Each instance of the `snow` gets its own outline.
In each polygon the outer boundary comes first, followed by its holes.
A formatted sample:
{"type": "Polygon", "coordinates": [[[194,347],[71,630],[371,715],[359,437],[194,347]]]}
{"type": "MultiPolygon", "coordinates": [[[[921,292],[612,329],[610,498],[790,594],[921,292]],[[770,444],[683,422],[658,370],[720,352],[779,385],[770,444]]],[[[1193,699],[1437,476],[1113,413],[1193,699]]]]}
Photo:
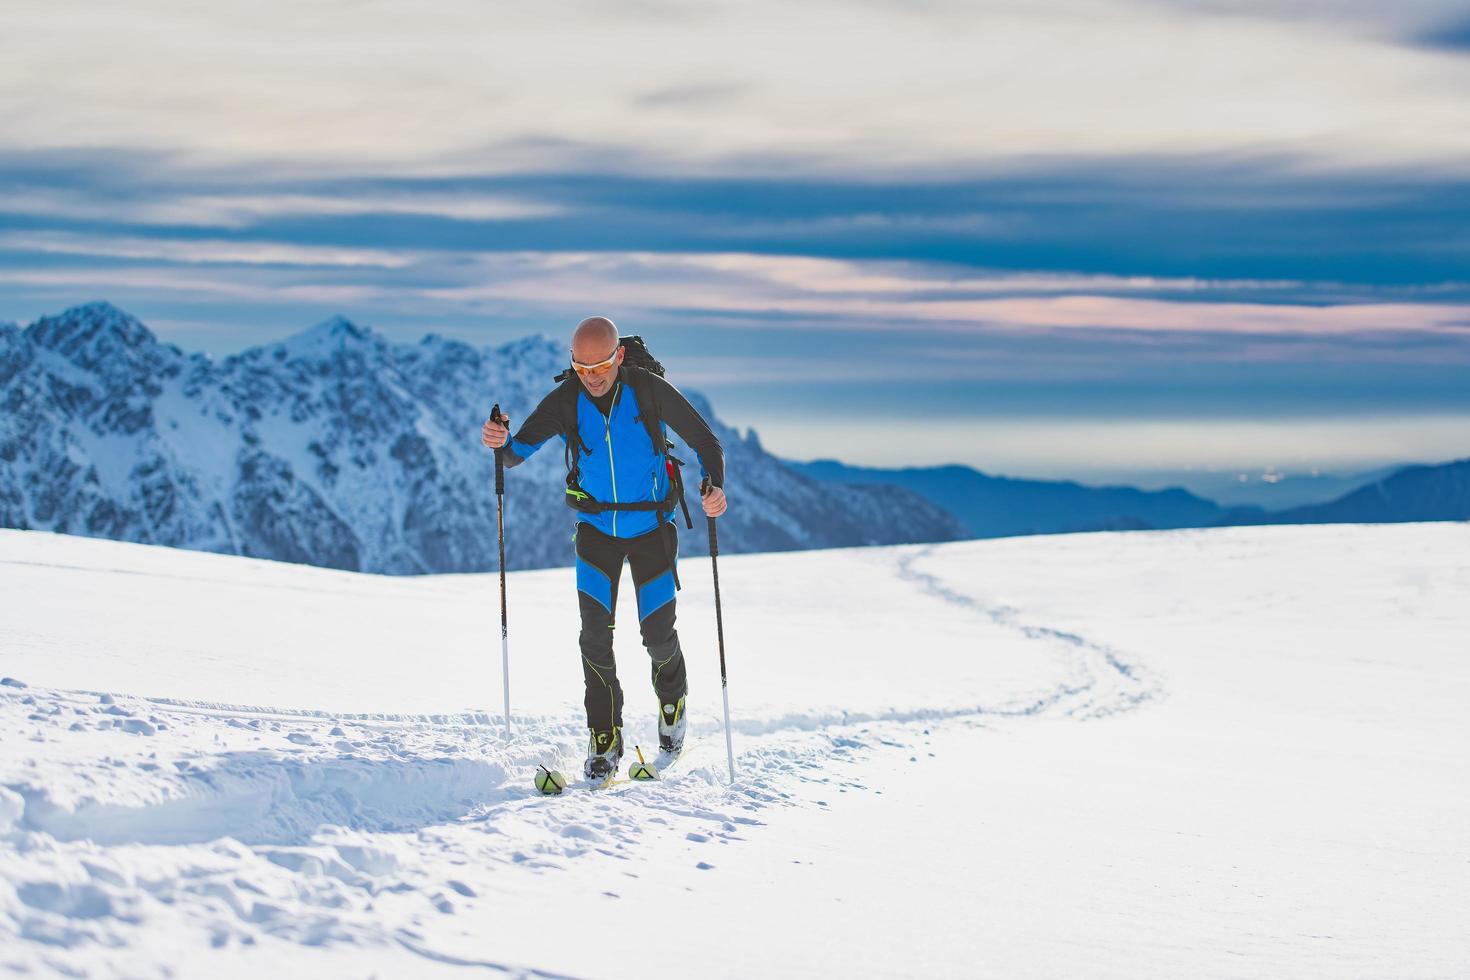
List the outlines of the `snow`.
{"type": "MultiPolygon", "coordinates": [[[[1470,664],[1462,654],[1470,626],[1470,525],[1260,527],[1044,537],[933,545],[720,557],[738,780],[727,777],[708,558],[684,555],[679,625],[691,671],[691,749],[657,782],[542,799],[530,783],[538,762],[576,773],[583,748],[573,577],[568,568],[510,575],[512,737],[501,715],[497,576],[384,577],[35,532],[0,532],[0,968],[45,975],[234,976],[644,975],[669,969],[716,977],[842,975],[1450,977],[1470,973],[1470,664]]],[[[635,629],[619,638],[630,743],[654,744],[654,708],[635,629]]],[[[623,622],[635,623],[630,589],[623,589],[623,622]]]]}

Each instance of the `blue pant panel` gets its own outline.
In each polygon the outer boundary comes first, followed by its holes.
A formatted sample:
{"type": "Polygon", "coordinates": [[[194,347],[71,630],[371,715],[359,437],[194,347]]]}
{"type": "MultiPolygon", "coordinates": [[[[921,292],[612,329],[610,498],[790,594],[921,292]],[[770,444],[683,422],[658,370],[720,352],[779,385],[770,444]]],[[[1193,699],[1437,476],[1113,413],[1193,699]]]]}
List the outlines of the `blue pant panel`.
{"type": "Polygon", "coordinates": [[[611,616],[614,602],[612,584],[607,574],[578,555],[576,566],[576,578],[578,591],[584,593],[599,603],[611,616]]]}
{"type": "Polygon", "coordinates": [[[673,573],[671,569],[637,588],[637,597],[640,621],[645,620],[651,614],[675,599],[675,586],[673,573]]]}

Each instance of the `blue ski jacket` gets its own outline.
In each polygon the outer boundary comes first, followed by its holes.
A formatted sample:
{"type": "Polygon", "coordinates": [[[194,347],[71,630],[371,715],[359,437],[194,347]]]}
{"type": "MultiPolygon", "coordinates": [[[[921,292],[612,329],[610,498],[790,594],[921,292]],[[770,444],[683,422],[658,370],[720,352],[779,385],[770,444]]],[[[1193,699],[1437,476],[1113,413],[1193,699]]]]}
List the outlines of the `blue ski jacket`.
{"type": "MultiPolygon", "coordinates": [[[[665,439],[670,426],[695,453],[702,479],[707,476],[713,486],[723,486],[724,464],[722,447],[710,427],[679,391],[659,375],[620,367],[609,413],[606,417],[577,381],[575,423],[582,453],[577,463],[581,490],[601,502],[622,503],[662,501],[670,492],[664,445],[655,446],[640,413],[640,403],[653,410],[665,439]]],[[[547,395],[500,451],[507,467],[518,465],[541,448],[553,436],[560,436],[565,450],[568,442],[566,427],[573,415],[567,410],[565,389],[559,388],[547,395]]],[[[613,537],[630,538],[653,531],[662,518],[659,511],[630,511],[578,512],[577,519],[613,537]]]]}

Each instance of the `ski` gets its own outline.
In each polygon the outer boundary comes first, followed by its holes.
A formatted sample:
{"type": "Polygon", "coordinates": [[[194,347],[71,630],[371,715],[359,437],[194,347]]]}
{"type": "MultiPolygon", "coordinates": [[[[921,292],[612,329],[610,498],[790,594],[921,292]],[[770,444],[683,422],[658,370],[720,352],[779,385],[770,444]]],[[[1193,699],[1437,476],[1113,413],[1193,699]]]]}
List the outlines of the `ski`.
{"type": "Polygon", "coordinates": [[[638,759],[637,763],[630,763],[629,770],[629,779],[636,781],[646,781],[659,779],[658,771],[646,761],[640,747],[635,744],[635,749],[638,759]]]}
{"type": "Polygon", "coordinates": [[[660,751],[653,764],[646,761],[639,746],[634,746],[639,760],[630,764],[627,776],[614,776],[601,780],[582,779],[573,781],[568,779],[562,772],[544,765],[538,765],[535,775],[535,787],[541,795],[561,795],[573,791],[598,791],[638,783],[662,780],[665,771],[682,756],[683,752],[672,754],[660,751]],[[647,775],[636,775],[640,771],[647,775]]]}

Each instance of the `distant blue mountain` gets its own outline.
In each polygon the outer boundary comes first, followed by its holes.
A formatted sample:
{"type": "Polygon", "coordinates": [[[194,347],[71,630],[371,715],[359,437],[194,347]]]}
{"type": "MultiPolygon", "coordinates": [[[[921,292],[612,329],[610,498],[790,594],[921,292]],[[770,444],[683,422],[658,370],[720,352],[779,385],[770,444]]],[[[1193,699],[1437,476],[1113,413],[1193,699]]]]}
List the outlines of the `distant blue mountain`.
{"type": "Polygon", "coordinates": [[[885,485],[902,487],[955,515],[976,538],[1082,531],[1148,529],[1208,526],[1220,523],[1253,523],[1266,515],[1258,508],[1227,508],[1178,488],[1149,491],[1123,486],[1091,487],[1068,481],[1047,481],[997,477],[960,465],[925,468],[887,469],[853,467],[829,459],[803,463],[790,462],[786,465],[823,482],[859,486],[885,485]]]}
{"type": "Polygon", "coordinates": [[[1470,521],[1470,458],[1438,465],[1420,465],[1405,467],[1327,503],[1294,508],[1265,515],[1255,520],[1239,520],[1234,523],[1302,524],[1309,523],[1389,523],[1423,521],[1470,521]]]}
{"type": "Polygon", "coordinates": [[[1416,465],[1397,468],[1328,502],[1269,512],[1257,507],[1227,507],[1177,488],[1149,492],[1126,486],[1090,487],[1073,482],[1044,481],[995,477],[962,465],[927,468],[889,469],[853,467],[829,459],[786,465],[822,482],[871,488],[902,487],[952,514],[977,538],[1100,530],[1131,530],[1243,525],[1330,523],[1379,523],[1470,520],[1470,459],[1436,465],[1416,465]]]}
{"type": "Polygon", "coordinates": [[[1158,489],[1177,486],[1226,507],[1257,507],[1269,512],[1325,503],[1421,461],[1403,460],[1393,465],[1380,467],[1367,471],[1342,473],[1300,469],[1282,470],[1262,467],[1168,470],[1159,471],[1137,470],[1102,481],[1091,480],[1092,485],[1123,484],[1145,489],[1158,489]]]}

